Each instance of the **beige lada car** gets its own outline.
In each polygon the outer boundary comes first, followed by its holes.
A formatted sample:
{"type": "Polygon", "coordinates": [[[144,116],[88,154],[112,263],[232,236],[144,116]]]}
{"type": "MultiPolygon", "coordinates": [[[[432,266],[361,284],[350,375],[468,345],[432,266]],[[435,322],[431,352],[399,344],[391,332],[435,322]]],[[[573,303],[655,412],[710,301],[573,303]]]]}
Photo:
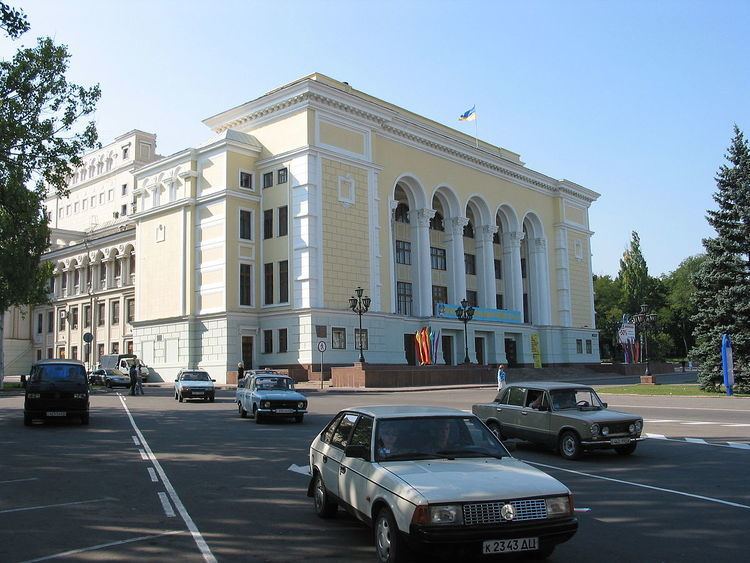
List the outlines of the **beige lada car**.
{"type": "Polygon", "coordinates": [[[527,382],[510,384],[500,391],[493,402],[473,405],[472,410],[501,440],[516,438],[557,448],[565,459],[576,459],[586,450],[612,448],[620,455],[629,455],[635,451],[638,441],[642,440],[643,419],[636,415],[610,410],[590,386],[558,382],[527,382]]]}

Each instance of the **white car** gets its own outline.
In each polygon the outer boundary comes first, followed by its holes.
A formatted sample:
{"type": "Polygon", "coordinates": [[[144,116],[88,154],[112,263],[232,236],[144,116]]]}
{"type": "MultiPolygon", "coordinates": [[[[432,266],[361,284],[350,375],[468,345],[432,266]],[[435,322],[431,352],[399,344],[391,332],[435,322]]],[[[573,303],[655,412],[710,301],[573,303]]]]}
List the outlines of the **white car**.
{"type": "Polygon", "coordinates": [[[313,498],[315,511],[322,518],[333,517],[340,506],[374,528],[374,538],[378,562],[389,563],[402,560],[411,548],[443,551],[457,547],[474,556],[521,552],[540,558],[547,558],[557,545],[568,540],[576,533],[578,526],[569,489],[555,478],[512,457],[495,435],[474,415],[455,409],[419,406],[374,406],[352,408],[341,411],[312,442],[310,449],[311,479],[307,495],[313,498]]]}
{"type": "Polygon", "coordinates": [[[214,384],[215,380],[211,378],[207,372],[200,370],[193,370],[183,369],[178,373],[178,377],[175,380],[175,400],[182,402],[187,399],[200,399],[206,401],[214,402],[215,398],[215,388],[214,384]]]}

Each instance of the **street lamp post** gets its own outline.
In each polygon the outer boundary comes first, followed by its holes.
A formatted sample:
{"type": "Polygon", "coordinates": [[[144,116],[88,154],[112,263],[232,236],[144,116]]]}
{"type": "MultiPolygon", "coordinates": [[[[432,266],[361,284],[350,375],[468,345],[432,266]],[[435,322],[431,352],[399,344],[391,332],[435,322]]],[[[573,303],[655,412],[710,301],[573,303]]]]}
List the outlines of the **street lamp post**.
{"type": "Polygon", "coordinates": [[[367,295],[363,296],[363,289],[359,287],[355,290],[356,296],[351,296],[349,300],[349,305],[351,310],[359,315],[359,362],[364,363],[362,330],[362,315],[368,311],[372,300],[367,295]]]}
{"type": "Polygon", "coordinates": [[[457,318],[463,322],[465,326],[464,330],[465,338],[465,353],[464,364],[471,364],[468,352],[468,334],[467,325],[469,321],[471,321],[474,315],[474,307],[469,305],[466,299],[462,299],[460,307],[456,308],[455,313],[457,318]]]}
{"type": "Polygon", "coordinates": [[[646,304],[642,304],[640,313],[634,314],[632,317],[633,322],[642,330],[644,337],[644,352],[646,360],[646,365],[645,376],[651,376],[648,349],[648,330],[654,323],[656,318],[655,314],[648,312],[648,307],[646,304]]]}

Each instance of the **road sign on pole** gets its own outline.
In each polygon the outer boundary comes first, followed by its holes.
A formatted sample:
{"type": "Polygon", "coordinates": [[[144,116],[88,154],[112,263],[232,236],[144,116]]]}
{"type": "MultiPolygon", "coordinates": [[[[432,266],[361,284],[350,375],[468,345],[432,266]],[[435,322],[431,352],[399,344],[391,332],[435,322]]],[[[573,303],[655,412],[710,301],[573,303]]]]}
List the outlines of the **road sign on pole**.
{"type": "Polygon", "coordinates": [[[321,384],[320,382],[321,391],[323,388],[323,382],[324,378],[323,367],[323,355],[327,348],[326,341],[319,341],[317,346],[318,350],[321,354],[320,371],[320,378],[321,384]]]}

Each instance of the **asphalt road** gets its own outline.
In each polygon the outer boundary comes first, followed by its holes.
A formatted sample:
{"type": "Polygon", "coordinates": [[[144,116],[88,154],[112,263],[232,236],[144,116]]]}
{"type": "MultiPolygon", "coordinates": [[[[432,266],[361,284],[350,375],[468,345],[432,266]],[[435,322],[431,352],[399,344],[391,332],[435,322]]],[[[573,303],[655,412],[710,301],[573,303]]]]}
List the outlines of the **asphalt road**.
{"type": "MultiPolygon", "coordinates": [[[[0,396],[0,562],[14,562],[53,559],[83,560],[278,561],[374,561],[371,532],[341,510],[336,520],[318,520],[306,495],[307,477],[293,469],[306,465],[309,442],[337,410],[357,404],[428,404],[470,409],[472,403],[488,400],[494,393],[486,389],[475,389],[394,393],[310,393],[310,413],[302,424],[279,422],[258,425],[251,419],[240,419],[230,391],[220,391],[215,403],[176,403],[168,389],[148,389],[145,397],[128,397],[122,392],[98,392],[92,398],[91,426],[63,422],[23,427],[21,396],[0,396]]],[[[644,415],[646,431],[656,437],[643,441],[634,455],[625,458],[610,452],[597,452],[572,463],[540,448],[521,444],[513,454],[556,476],[574,492],[576,507],[591,509],[579,514],[580,530],[571,541],[560,546],[549,560],[589,562],[736,561],[744,551],[750,520],[750,486],[747,481],[750,456],[750,400],[655,398],[611,395],[604,398],[614,407],[644,415]]]]}

